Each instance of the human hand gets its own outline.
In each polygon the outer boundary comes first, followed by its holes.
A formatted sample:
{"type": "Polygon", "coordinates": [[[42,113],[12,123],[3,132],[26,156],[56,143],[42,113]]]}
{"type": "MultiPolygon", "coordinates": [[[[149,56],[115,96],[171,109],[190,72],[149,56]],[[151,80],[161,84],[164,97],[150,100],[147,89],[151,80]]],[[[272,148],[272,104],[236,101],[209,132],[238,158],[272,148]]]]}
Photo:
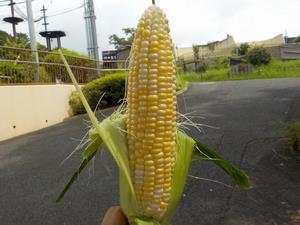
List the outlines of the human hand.
{"type": "Polygon", "coordinates": [[[102,221],[101,225],[129,225],[128,221],[125,215],[122,210],[119,206],[116,206],[109,208],[106,212],[102,221]]]}

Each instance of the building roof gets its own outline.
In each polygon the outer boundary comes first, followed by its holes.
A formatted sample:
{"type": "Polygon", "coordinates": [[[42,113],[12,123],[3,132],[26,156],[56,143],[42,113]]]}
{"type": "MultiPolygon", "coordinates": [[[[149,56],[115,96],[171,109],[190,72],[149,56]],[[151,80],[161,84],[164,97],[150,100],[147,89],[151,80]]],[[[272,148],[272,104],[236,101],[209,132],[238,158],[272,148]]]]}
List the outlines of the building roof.
{"type": "MultiPolygon", "coordinates": [[[[258,45],[257,46],[261,45],[265,47],[270,47],[279,46],[285,44],[285,40],[283,34],[280,34],[276,36],[269,39],[258,41],[254,41],[244,42],[245,43],[247,43],[252,46],[258,45]]],[[[242,43],[238,43],[238,45],[242,44],[242,43]]]]}
{"type": "MultiPolygon", "coordinates": [[[[234,48],[238,47],[241,43],[236,43],[233,37],[234,36],[227,35],[227,38],[220,41],[211,42],[210,44],[202,45],[197,45],[200,47],[199,52],[200,56],[203,57],[207,57],[213,54],[215,56],[228,56],[234,48]],[[214,45],[214,50],[212,51],[209,49],[209,45],[213,43],[214,45]]],[[[258,41],[242,42],[247,43],[251,46],[260,45],[267,47],[281,46],[281,45],[285,44],[285,40],[283,35],[281,34],[266,40],[258,41]]],[[[194,59],[193,48],[191,47],[187,47],[183,48],[177,48],[176,51],[176,57],[180,59],[188,60],[192,60],[194,59]]]]}

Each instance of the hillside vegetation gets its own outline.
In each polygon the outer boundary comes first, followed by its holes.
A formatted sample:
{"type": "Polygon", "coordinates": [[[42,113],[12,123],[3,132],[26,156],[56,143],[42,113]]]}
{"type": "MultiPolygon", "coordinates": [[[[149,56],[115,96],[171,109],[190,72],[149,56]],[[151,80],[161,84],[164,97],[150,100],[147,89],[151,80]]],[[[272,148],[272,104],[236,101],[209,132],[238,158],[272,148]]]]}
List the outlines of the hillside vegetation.
{"type": "Polygon", "coordinates": [[[275,78],[296,77],[300,77],[300,60],[288,61],[283,61],[273,60],[267,65],[255,66],[253,72],[245,74],[236,75],[234,76],[230,76],[229,68],[211,69],[206,70],[206,72],[202,73],[196,73],[192,72],[188,73],[180,74],[180,79],[189,82],[198,82],[215,81],[234,80],[257,79],[275,78]]]}

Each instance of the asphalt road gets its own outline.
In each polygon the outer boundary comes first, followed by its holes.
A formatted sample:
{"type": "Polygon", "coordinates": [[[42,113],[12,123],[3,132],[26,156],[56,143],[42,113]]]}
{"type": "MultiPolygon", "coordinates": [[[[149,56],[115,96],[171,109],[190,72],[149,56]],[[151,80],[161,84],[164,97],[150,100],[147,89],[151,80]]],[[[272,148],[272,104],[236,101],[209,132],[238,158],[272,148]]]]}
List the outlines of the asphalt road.
{"type": "MultiPolygon", "coordinates": [[[[217,181],[233,186],[231,180],[219,169],[207,162],[193,162],[190,174],[202,179],[188,178],[184,195],[173,221],[173,225],[282,225],[297,224],[297,214],[300,218],[300,164],[293,155],[286,154],[285,139],[278,131],[282,124],[300,118],[300,79],[277,79],[275,80],[259,80],[192,84],[188,91],[178,97],[180,112],[191,117],[195,123],[203,124],[217,128],[204,127],[201,134],[192,127],[188,133],[216,149],[227,159],[238,165],[246,171],[250,177],[252,188],[247,191],[228,187],[212,181],[217,181]]],[[[64,186],[67,179],[78,165],[80,160],[78,152],[61,164],[74,149],[89,127],[86,116],[78,116],[54,126],[0,143],[0,225],[98,225],[106,209],[113,205],[118,205],[118,175],[116,167],[107,152],[97,157],[90,169],[84,172],[60,204],[53,202],[64,186]]],[[[103,112],[109,115],[110,109],[103,112]]]]}

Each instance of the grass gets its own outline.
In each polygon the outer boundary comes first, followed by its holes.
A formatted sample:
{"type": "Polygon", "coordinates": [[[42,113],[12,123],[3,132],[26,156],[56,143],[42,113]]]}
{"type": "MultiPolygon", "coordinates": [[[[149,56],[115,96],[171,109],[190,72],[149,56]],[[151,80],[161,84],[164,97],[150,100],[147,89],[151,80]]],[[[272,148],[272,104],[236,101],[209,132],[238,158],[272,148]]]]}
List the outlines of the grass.
{"type": "MultiPolygon", "coordinates": [[[[182,90],[188,86],[188,82],[189,82],[191,81],[185,79],[190,75],[186,74],[184,75],[180,74],[177,74],[176,81],[176,90],[178,91],[182,90]]],[[[199,76],[198,74],[197,76],[199,76]]]]}
{"type": "Polygon", "coordinates": [[[255,67],[253,72],[251,73],[234,76],[229,76],[229,68],[215,69],[209,69],[204,73],[200,74],[192,72],[193,73],[185,73],[178,76],[180,80],[181,84],[187,84],[184,82],[201,82],[214,81],[237,80],[263,79],[272,78],[277,78],[296,77],[300,77],[300,60],[288,61],[284,61],[272,60],[271,64],[260,66],[255,67]]]}
{"type": "Polygon", "coordinates": [[[297,152],[299,155],[300,147],[300,120],[296,121],[291,123],[285,124],[285,126],[281,128],[281,132],[285,134],[286,135],[288,139],[287,144],[290,150],[293,151],[297,152]]]}

